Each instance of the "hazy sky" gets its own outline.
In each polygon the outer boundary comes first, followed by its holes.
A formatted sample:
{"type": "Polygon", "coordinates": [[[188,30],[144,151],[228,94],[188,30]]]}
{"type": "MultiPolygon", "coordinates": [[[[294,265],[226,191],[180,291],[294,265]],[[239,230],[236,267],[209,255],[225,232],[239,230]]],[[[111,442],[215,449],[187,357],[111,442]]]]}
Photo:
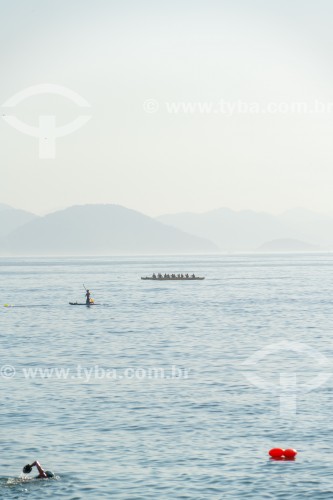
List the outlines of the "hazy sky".
{"type": "Polygon", "coordinates": [[[0,107],[1,115],[13,115],[30,125],[37,126],[41,115],[53,115],[58,125],[70,123],[80,115],[91,115],[91,120],[76,132],[56,140],[56,159],[39,159],[38,139],[19,132],[2,119],[0,123],[0,202],[41,213],[74,204],[91,203],[118,203],[151,215],[181,211],[203,211],[224,206],[235,209],[247,208],[276,212],[298,206],[333,213],[333,161],[332,140],[333,110],[312,112],[316,101],[328,105],[333,102],[332,31],[333,5],[332,0],[168,0],[121,0],[0,0],[1,15],[0,52],[1,70],[0,105],[18,92],[33,86],[44,84],[60,85],[74,91],[91,104],[91,108],[82,108],[60,95],[35,95],[10,108],[0,107]],[[173,103],[210,106],[210,112],[189,111],[172,112],[173,103]],[[294,112],[294,102],[306,102],[310,111],[294,112]],[[221,101],[237,108],[233,113],[222,112],[221,101]]]}

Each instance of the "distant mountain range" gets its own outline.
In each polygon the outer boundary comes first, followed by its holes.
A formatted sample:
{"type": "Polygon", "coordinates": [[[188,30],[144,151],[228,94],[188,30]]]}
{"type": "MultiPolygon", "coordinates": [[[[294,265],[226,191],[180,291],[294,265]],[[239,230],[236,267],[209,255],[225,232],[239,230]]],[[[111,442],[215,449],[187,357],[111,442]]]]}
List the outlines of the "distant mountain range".
{"type": "Polygon", "coordinates": [[[216,243],[221,251],[263,251],[263,245],[271,241],[275,241],[274,247],[280,251],[290,251],[290,241],[299,241],[298,248],[313,248],[317,247],[317,250],[328,250],[333,248],[333,217],[319,214],[303,209],[294,209],[277,216],[266,213],[247,210],[237,212],[226,208],[199,214],[191,213],[181,213],[158,216],[159,221],[181,229],[186,229],[189,233],[206,238],[216,243]]]}
{"type": "MultiPolygon", "coordinates": [[[[0,254],[5,255],[104,255],[167,254],[208,253],[217,252],[218,248],[215,244],[201,237],[194,236],[176,228],[171,227],[138,212],[116,205],[86,205],[76,206],[41,217],[37,217],[30,214],[31,220],[12,228],[3,237],[0,243],[0,254]]],[[[2,212],[10,216],[10,211],[7,209],[2,212]]]]}
{"type": "Polygon", "coordinates": [[[37,216],[31,213],[21,210],[12,208],[8,205],[0,204],[0,238],[7,236],[11,232],[23,225],[37,218],[37,216]]]}
{"type": "Polygon", "coordinates": [[[89,205],[75,206],[40,217],[31,213],[0,204],[0,255],[116,255],[155,254],[190,254],[247,251],[271,252],[306,251],[323,251],[333,249],[333,217],[301,209],[295,209],[276,216],[267,213],[250,211],[234,211],[224,208],[200,214],[186,213],[163,215],[155,219],[118,205],[89,205]]]}

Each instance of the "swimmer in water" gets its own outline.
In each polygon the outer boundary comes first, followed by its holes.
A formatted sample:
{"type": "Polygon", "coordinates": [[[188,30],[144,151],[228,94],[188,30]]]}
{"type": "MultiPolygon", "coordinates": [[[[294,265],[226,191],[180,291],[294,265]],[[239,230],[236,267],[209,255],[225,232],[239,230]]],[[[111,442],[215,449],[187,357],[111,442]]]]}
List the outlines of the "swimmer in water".
{"type": "Polygon", "coordinates": [[[53,472],[49,471],[44,471],[44,469],[43,469],[38,461],[36,461],[31,464],[32,465],[28,464],[23,467],[23,473],[25,474],[29,474],[32,470],[32,469],[35,465],[40,475],[36,476],[36,479],[40,479],[45,478],[43,479],[50,478],[54,478],[55,476],[53,472]]]}

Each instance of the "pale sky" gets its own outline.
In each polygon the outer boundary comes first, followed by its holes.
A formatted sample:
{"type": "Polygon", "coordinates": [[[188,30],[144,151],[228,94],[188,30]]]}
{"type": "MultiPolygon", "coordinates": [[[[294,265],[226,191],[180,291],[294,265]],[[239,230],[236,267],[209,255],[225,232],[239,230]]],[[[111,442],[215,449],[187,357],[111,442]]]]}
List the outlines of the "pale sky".
{"type": "Polygon", "coordinates": [[[333,102],[332,31],[333,3],[329,0],[169,0],[69,0],[0,0],[1,29],[0,34],[0,105],[20,91],[36,85],[51,84],[69,88],[91,104],[91,108],[82,108],[60,95],[38,95],[30,97],[11,108],[0,106],[1,116],[13,115],[32,126],[38,126],[40,115],[53,115],[60,126],[70,123],[80,115],[91,115],[90,120],[76,132],[56,140],[56,159],[39,158],[38,139],[20,132],[0,119],[0,202],[41,213],[76,204],[93,203],[116,203],[153,215],[183,211],[201,212],[220,207],[261,210],[276,213],[298,206],[324,212],[333,212],[333,155],[332,142],[333,102]],[[170,103],[209,103],[210,112],[170,112],[170,103]],[[294,102],[304,102],[312,111],[316,101],[328,106],[327,112],[294,112],[292,107],[294,102]],[[220,101],[241,107],[229,116],[219,108],[220,101]],[[283,107],[279,112],[267,112],[267,103],[283,107]],[[253,112],[261,105],[266,112],[253,112]]]}

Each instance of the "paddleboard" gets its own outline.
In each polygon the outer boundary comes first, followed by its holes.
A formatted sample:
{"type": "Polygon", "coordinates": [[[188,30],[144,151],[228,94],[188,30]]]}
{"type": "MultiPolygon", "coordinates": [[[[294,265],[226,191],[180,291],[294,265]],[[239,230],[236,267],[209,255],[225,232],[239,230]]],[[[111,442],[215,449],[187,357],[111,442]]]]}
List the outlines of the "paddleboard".
{"type": "Polygon", "coordinates": [[[71,305],[75,305],[88,306],[88,307],[93,305],[97,305],[98,304],[92,303],[88,304],[84,303],[70,302],[68,303],[71,305]]]}

